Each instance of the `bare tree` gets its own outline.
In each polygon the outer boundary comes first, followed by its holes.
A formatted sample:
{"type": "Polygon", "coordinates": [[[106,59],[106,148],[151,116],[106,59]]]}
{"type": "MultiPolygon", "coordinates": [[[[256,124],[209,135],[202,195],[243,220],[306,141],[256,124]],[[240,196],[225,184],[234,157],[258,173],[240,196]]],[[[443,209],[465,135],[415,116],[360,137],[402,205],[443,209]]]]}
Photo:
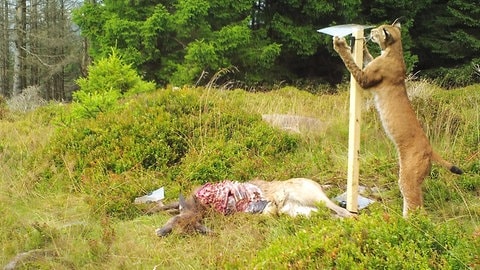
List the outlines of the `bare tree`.
{"type": "Polygon", "coordinates": [[[48,71],[43,78],[46,99],[55,99],[60,100],[69,99],[75,86],[73,82],[80,74],[82,41],[80,36],[75,32],[70,20],[70,11],[77,4],[73,1],[59,0],[44,0],[43,12],[46,26],[42,36],[44,52],[45,52],[44,62],[49,66],[48,71]],[[66,69],[69,71],[67,75],[66,69]]]}
{"type": "MultiPolygon", "coordinates": [[[[88,52],[89,48],[89,41],[87,37],[84,37],[82,41],[82,53],[81,72],[82,76],[85,77],[88,75],[88,71],[87,69],[90,64],[91,64],[92,60],[88,52]]],[[[96,5],[98,1],[94,0],[85,0],[85,3],[90,3],[88,4],[96,5]]]]}
{"type": "Polygon", "coordinates": [[[14,50],[13,83],[13,95],[17,95],[21,93],[22,89],[26,87],[25,74],[25,56],[26,28],[26,0],[17,0],[16,5],[15,19],[14,23],[15,29],[14,45],[14,50]]]}
{"type": "Polygon", "coordinates": [[[9,44],[10,40],[9,29],[9,2],[6,0],[2,0],[0,6],[0,25],[1,23],[0,34],[1,38],[0,45],[0,95],[9,96],[10,92],[10,80],[9,76],[10,58],[10,51],[9,44]]]}
{"type": "MultiPolygon", "coordinates": [[[[35,36],[38,32],[39,27],[42,18],[39,12],[40,0],[30,0],[29,16],[28,25],[29,23],[28,36],[28,51],[33,55],[38,55],[40,52],[40,45],[38,41],[35,36]]],[[[39,85],[40,81],[40,67],[33,62],[33,64],[30,60],[27,64],[29,68],[29,75],[27,79],[29,85],[39,85]]],[[[29,57],[28,52],[26,57],[29,57]]]]}
{"type": "Polygon", "coordinates": [[[81,73],[82,55],[82,40],[78,31],[72,24],[70,15],[73,8],[81,4],[80,0],[15,0],[14,5],[9,4],[8,0],[0,0],[2,5],[0,9],[1,37],[4,38],[0,42],[0,80],[1,94],[8,96],[12,95],[16,96],[29,86],[38,86],[43,99],[70,100],[72,92],[76,89],[75,80],[81,73]],[[13,17],[9,18],[10,13],[13,17]]]}

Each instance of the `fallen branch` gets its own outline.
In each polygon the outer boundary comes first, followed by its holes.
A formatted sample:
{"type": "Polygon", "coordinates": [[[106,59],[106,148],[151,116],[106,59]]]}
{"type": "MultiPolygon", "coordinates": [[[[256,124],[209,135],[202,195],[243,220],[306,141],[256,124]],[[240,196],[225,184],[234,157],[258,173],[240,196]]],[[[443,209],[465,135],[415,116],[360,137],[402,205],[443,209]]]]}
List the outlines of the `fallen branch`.
{"type": "Polygon", "coordinates": [[[16,267],[29,261],[35,260],[41,258],[39,257],[51,256],[55,256],[56,254],[53,250],[35,249],[36,250],[32,250],[25,252],[20,253],[15,256],[3,269],[6,270],[13,270],[18,268],[16,267]]]}

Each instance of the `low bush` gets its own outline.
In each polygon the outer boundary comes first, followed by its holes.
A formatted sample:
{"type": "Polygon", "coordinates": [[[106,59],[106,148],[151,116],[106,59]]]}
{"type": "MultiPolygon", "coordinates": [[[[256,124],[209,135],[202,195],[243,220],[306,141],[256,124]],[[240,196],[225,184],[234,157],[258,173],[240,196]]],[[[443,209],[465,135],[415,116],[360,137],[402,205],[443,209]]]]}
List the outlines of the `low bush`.
{"type": "MultiPolygon", "coordinates": [[[[177,190],[179,186],[189,190],[194,185],[228,178],[241,181],[255,177],[254,172],[265,166],[270,166],[285,155],[296,150],[300,142],[299,136],[279,132],[262,121],[260,115],[252,115],[230,105],[228,101],[218,100],[215,105],[207,99],[202,90],[185,90],[178,91],[167,90],[126,101],[121,109],[100,114],[94,119],[85,119],[58,131],[50,150],[50,154],[59,168],[71,168],[69,173],[71,189],[81,190],[91,195],[89,202],[95,211],[123,217],[130,217],[136,213],[135,208],[131,203],[134,197],[156,188],[161,184],[168,185],[170,189],[177,190]],[[132,177],[132,171],[154,171],[157,179],[149,179],[132,177]]],[[[44,175],[48,175],[51,168],[47,168],[44,175]]]]}
{"type": "Polygon", "coordinates": [[[471,63],[461,66],[449,68],[444,68],[444,67],[432,70],[425,71],[425,75],[435,81],[435,83],[441,86],[449,89],[461,87],[474,84],[480,82],[480,77],[478,73],[478,66],[480,62],[479,58],[471,60],[471,63]]]}
{"type": "Polygon", "coordinates": [[[345,220],[326,219],[321,215],[316,215],[309,219],[293,221],[282,223],[283,229],[290,232],[280,238],[272,237],[265,248],[259,252],[257,256],[248,269],[467,269],[474,266],[479,259],[480,242],[476,241],[472,235],[467,235],[457,226],[448,223],[436,224],[426,217],[421,215],[415,215],[406,220],[400,216],[375,211],[373,215],[362,215],[356,220],[349,219],[345,220]]]}
{"type": "Polygon", "coordinates": [[[73,98],[75,102],[72,111],[73,118],[82,118],[95,117],[98,113],[108,111],[115,108],[117,102],[121,97],[139,93],[151,91],[155,89],[155,84],[151,82],[145,82],[142,79],[131,66],[123,62],[113,48],[111,55],[107,58],[103,58],[89,67],[89,72],[88,77],[81,78],[76,81],[80,88],[80,90],[73,93],[73,98]]]}

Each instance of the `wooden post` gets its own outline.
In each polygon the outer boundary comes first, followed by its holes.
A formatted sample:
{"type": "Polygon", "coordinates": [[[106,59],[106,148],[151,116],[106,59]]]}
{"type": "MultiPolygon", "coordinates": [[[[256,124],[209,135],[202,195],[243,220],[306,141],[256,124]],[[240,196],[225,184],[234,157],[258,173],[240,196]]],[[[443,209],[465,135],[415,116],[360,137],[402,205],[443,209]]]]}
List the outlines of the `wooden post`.
{"type": "MultiPolygon", "coordinates": [[[[347,210],[354,213],[358,213],[358,198],[359,176],[359,160],[360,138],[361,111],[362,89],[351,74],[350,81],[350,92],[349,125],[348,161],[347,184],[347,204],[346,206],[347,210]]],[[[363,28],[360,28],[353,32],[355,40],[354,44],[353,57],[357,65],[362,69],[363,63],[363,47],[364,43],[363,38],[363,28]]]]}

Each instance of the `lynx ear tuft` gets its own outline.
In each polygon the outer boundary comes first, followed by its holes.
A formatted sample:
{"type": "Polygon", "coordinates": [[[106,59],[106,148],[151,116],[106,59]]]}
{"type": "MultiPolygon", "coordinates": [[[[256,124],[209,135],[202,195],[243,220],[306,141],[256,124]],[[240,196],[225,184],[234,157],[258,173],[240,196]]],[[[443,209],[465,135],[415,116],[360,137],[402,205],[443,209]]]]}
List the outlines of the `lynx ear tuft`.
{"type": "Polygon", "coordinates": [[[401,22],[404,18],[404,16],[403,16],[401,17],[400,17],[396,19],[395,20],[392,24],[392,26],[399,28],[401,28],[401,22]]]}

